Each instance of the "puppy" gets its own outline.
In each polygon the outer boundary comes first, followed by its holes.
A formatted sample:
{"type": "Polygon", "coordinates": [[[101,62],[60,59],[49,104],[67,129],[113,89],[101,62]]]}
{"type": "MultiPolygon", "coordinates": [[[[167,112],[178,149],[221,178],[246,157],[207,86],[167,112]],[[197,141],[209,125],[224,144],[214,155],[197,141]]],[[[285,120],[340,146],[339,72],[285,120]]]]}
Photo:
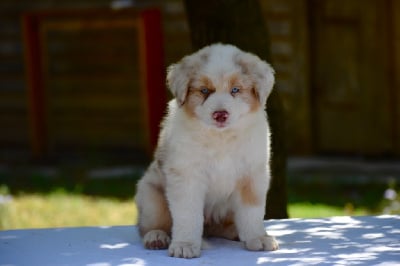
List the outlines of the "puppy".
{"type": "Polygon", "coordinates": [[[169,102],[168,112],[163,123],[153,161],[137,186],[136,202],[139,210],[139,219],[138,226],[145,247],[149,249],[168,249],[170,256],[188,258],[199,257],[201,252],[202,235],[223,237],[229,239],[242,241],[248,250],[277,250],[278,245],[275,239],[267,234],[263,225],[263,219],[267,192],[270,178],[269,159],[269,128],[264,109],[267,98],[274,84],[274,72],[270,65],[252,54],[244,52],[231,45],[216,44],[206,47],[191,55],[185,57],[179,62],[168,68],[167,84],[175,98],[169,102]]]}

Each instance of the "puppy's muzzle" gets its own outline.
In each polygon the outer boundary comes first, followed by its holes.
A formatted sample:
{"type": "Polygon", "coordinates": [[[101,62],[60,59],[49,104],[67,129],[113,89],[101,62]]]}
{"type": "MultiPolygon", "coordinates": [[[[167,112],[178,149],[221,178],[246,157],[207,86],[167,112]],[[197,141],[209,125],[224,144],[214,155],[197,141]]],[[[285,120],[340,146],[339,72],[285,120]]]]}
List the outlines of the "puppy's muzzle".
{"type": "Polygon", "coordinates": [[[212,117],[216,122],[221,123],[225,123],[229,116],[229,113],[225,110],[218,110],[220,111],[215,111],[212,115],[212,117]]]}

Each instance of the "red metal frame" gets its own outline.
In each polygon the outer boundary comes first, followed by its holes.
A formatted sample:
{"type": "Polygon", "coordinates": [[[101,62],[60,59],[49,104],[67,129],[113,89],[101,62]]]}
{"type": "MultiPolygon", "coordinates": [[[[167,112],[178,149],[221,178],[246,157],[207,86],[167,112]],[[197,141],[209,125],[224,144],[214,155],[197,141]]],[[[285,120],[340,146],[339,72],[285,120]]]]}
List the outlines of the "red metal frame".
{"type": "Polygon", "coordinates": [[[163,115],[167,99],[165,85],[165,75],[164,56],[163,37],[161,25],[161,13],[159,9],[153,8],[143,10],[131,9],[116,10],[106,9],[40,11],[23,14],[22,19],[23,33],[23,37],[25,45],[25,56],[29,105],[29,115],[31,134],[31,144],[34,157],[40,157],[48,152],[48,136],[46,111],[46,98],[44,84],[44,70],[42,50],[42,46],[40,35],[41,23],[50,18],[58,18],[62,17],[69,18],[89,17],[107,19],[118,18],[121,16],[128,17],[137,20],[138,29],[141,33],[139,39],[141,38],[139,48],[142,59],[140,63],[143,77],[142,78],[146,93],[146,107],[148,130],[149,147],[152,151],[156,147],[159,129],[159,125],[163,115]]]}

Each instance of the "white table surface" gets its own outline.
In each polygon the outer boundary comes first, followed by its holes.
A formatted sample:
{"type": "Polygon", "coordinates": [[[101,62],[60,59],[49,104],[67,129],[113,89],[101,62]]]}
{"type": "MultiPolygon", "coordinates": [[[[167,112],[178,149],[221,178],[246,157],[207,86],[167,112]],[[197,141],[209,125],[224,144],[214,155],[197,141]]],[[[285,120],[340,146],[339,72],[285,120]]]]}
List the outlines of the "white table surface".
{"type": "Polygon", "coordinates": [[[241,243],[220,239],[208,239],[208,248],[203,250],[200,258],[187,260],[168,257],[166,250],[152,251],[143,248],[135,226],[89,227],[18,230],[0,231],[0,265],[87,265],[94,266],[123,265],[135,265],[139,266],[150,265],[241,265],[389,265],[400,265],[400,216],[369,216],[365,217],[337,217],[317,219],[294,219],[265,221],[265,226],[270,234],[276,236],[280,244],[280,250],[272,252],[252,252],[244,250],[241,243]]]}

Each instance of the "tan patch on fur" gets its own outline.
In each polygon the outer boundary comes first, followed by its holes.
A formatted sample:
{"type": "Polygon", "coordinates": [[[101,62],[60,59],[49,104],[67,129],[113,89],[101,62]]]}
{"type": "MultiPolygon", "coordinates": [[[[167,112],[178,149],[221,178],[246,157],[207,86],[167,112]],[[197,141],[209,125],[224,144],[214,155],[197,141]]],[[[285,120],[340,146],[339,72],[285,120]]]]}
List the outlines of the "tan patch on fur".
{"type": "Polygon", "coordinates": [[[186,98],[185,103],[183,106],[184,109],[189,116],[194,117],[195,117],[195,109],[196,107],[204,102],[204,97],[201,93],[200,90],[193,88],[189,88],[187,94],[186,98]]]}
{"type": "Polygon", "coordinates": [[[167,170],[168,175],[181,176],[182,176],[182,172],[178,169],[173,167],[169,168],[167,170]]]}
{"type": "Polygon", "coordinates": [[[229,94],[233,87],[237,87],[241,90],[234,96],[236,97],[240,97],[244,101],[250,106],[250,112],[254,112],[258,110],[259,110],[260,106],[261,106],[258,94],[254,86],[254,82],[251,78],[250,76],[241,74],[234,74],[230,79],[229,94]]]}
{"type": "Polygon", "coordinates": [[[244,91],[237,97],[241,97],[250,107],[250,112],[254,112],[258,111],[261,105],[256,92],[254,88],[247,88],[242,90],[244,91]]]}
{"type": "Polygon", "coordinates": [[[246,176],[238,181],[236,185],[236,187],[240,193],[241,198],[243,203],[247,205],[257,205],[260,203],[260,199],[257,196],[254,191],[254,185],[252,180],[250,177],[246,176]]]}
{"type": "Polygon", "coordinates": [[[195,84],[196,87],[200,89],[201,87],[205,87],[211,90],[215,90],[214,85],[211,80],[207,77],[204,76],[199,79],[199,84],[195,84]]]}
{"type": "Polygon", "coordinates": [[[217,222],[218,221],[214,221],[211,219],[206,219],[205,221],[203,234],[207,237],[221,237],[232,240],[239,240],[238,235],[235,224],[234,223],[233,216],[233,212],[229,212],[223,219],[217,222]]]}
{"type": "Polygon", "coordinates": [[[211,81],[206,77],[200,77],[202,78],[192,80],[189,85],[189,86],[186,97],[184,106],[183,106],[185,110],[191,117],[195,117],[195,107],[201,105],[206,100],[206,96],[200,92],[202,88],[207,88],[211,91],[215,90],[213,85],[211,81]]]}
{"type": "Polygon", "coordinates": [[[232,226],[233,224],[234,226],[233,214],[234,213],[230,212],[221,223],[224,228],[227,228],[232,226]]]}

